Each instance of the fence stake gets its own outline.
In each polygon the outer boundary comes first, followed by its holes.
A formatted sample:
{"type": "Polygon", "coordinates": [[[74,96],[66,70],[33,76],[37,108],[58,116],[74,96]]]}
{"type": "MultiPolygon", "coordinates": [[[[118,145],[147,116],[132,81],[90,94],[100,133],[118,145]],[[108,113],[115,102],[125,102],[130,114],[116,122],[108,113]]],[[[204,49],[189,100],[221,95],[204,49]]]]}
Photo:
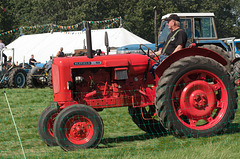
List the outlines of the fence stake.
{"type": "Polygon", "coordinates": [[[18,137],[22,150],[24,157],[24,159],[26,159],[26,157],[22,144],[20,136],[15,122],[12,112],[8,99],[5,90],[4,93],[8,106],[8,107],[10,111],[11,116],[16,130],[18,137]]]}

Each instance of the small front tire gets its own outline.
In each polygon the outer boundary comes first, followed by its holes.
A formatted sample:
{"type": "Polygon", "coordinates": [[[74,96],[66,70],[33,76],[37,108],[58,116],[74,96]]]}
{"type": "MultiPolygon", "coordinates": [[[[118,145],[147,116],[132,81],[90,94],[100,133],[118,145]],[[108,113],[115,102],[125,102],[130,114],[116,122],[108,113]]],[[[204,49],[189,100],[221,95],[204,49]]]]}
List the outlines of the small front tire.
{"type": "Polygon", "coordinates": [[[53,107],[49,106],[42,112],[40,118],[39,116],[38,125],[38,131],[41,139],[49,146],[57,146],[58,144],[56,142],[55,137],[54,139],[53,127],[55,120],[59,112],[58,111],[57,107],[53,107]]]}
{"type": "Polygon", "coordinates": [[[97,111],[90,107],[85,105],[79,105],[81,104],[77,105],[72,105],[62,110],[57,117],[55,121],[53,130],[56,141],[61,148],[67,151],[71,151],[79,149],[92,148],[93,148],[97,147],[101,140],[103,136],[103,123],[101,118],[97,112],[97,111]]]}

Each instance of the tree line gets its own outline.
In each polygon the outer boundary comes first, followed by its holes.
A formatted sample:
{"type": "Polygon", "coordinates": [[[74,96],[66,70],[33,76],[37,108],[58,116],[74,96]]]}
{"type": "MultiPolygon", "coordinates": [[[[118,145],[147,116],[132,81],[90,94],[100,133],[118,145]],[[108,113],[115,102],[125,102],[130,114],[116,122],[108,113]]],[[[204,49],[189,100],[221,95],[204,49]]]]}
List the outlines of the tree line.
{"type": "MultiPolygon", "coordinates": [[[[160,26],[161,18],[164,14],[173,13],[210,12],[215,13],[215,21],[219,38],[230,37],[235,37],[240,38],[240,0],[150,0],[103,0],[59,0],[55,1],[49,0],[23,0],[19,1],[13,0],[0,0],[0,33],[23,26],[30,26],[47,24],[51,23],[66,26],[76,24],[82,21],[96,21],[110,19],[121,16],[123,20],[123,27],[137,35],[149,41],[154,42],[154,16],[153,7],[157,5],[158,19],[158,27],[160,26]]],[[[6,44],[10,43],[20,35],[19,31],[9,34],[0,36],[0,39],[4,40],[6,44]]],[[[37,28],[35,29],[24,30],[23,34],[30,34],[48,32],[49,30],[45,28],[37,28]]],[[[93,24],[94,29],[100,28],[105,24],[97,25],[93,24]]],[[[83,26],[80,26],[74,30],[81,30],[83,26]]],[[[114,27],[118,27],[119,23],[114,25],[114,27]]]]}

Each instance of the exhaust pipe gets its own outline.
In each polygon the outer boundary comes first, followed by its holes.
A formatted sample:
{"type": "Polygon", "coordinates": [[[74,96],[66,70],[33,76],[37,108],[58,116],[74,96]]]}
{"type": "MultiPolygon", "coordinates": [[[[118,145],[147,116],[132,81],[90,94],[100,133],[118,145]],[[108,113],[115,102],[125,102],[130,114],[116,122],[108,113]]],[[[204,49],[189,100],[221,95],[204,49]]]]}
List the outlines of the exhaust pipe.
{"type": "Polygon", "coordinates": [[[108,34],[109,33],[105,32],[105,44],[107,52],[107,55],[109,55],[110,50],[109,45],[108,34]]]}
{"type": "Polygon", "coordinates": [[[87,47],[87,57],[89,58],[93,58],[92,47],[91,33],[91,29],[88,22],[87,23],[86,33],[87,47]]]}
{"type": "Polygon", "coordinates": [[[154,25],[155,39],[155,51],[158,51],[158,38],[157,25],[157,11],[156,6],[153,8],[154,12],[154,25]]]}

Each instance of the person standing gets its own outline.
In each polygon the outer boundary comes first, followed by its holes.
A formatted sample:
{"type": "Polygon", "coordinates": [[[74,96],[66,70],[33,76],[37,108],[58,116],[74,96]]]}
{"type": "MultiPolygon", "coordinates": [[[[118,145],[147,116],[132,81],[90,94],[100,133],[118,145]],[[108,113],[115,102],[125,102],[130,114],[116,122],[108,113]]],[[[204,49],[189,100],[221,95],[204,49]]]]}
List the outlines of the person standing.
{"type": "Polygon", "coordinates": [[[64,57],[65,56],[63,52],[63,46],[62,48],[61,46],[60,51],[58,51],[58,54],[57,52],[56,57],[64,57]]]}
{"type": "MultiPolygon", "coordinates": [[[[0,54],[3,48],[6,48],[5,44],[3,43],[1,39],[0,40],[0,54]]],[[[2,55],[4,59],[4,64],[8,63],[7,62],[7,57],[3,52],[3,55],[2,55]]]]}

